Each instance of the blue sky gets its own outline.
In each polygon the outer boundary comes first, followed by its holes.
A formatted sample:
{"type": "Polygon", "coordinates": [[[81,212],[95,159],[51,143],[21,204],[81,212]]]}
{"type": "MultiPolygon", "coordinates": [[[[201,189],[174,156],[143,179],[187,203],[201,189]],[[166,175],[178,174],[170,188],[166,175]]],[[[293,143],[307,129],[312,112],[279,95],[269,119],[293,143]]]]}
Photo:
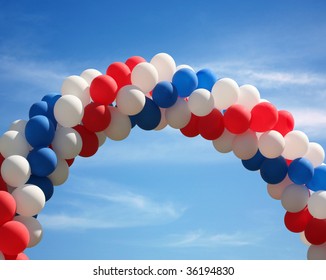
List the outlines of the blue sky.
{"type": "MultiPolygon", "coordinates": [[[[262,98],[268,99],[280,109],[287,109],[295,115],[297,129],[305,131],[310,139],[326,146],[326,90],[326,3],[322,1],[151,1],[1,1],[0,18],[0,109],[1,115],[0,132],[4,133],[15,119],[27,119],[29,107],[49,92],[59,92],[64,78],[79,73],[88,68],[95,68],[104,72],[109,64],[116,61],[124,61],[130,56],[139,55],[148,60],[158,52],[166,52],[173,56],[177,64],[188,64],[198,70],[208,66],[220,77],[231,77],[240,85],[248,83],[258,87],[262,98]]],[[[210,142],[200,138],[188,139],[172,128],[157,132],[148,132],[135,128],[126,140],[119,142],[108,140],[93,158],[78,158],[70,170],[70,177],[64,185],[56,187],[55,194],[38,217],[45,229],[42,243],[26,252],[33,259],[306,259],[306,248],[300,241],[299,236],[288,231],[283,224],[284,210],[279,202],[268,197],[265,184],[257,173],[247,172],[233,154],[218,154],[210,142]]]]}

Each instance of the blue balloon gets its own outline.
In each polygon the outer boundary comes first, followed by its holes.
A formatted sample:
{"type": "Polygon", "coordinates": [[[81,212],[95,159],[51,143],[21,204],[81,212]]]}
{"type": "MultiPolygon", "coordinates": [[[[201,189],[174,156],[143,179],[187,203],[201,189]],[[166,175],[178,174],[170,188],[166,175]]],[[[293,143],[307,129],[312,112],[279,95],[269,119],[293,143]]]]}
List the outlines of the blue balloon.
{"type": "Polygon", "coordinates": [[[201,69],[196,73],[198,80],[198,88],[203,88],[209,90],[210,92],[212,88],[217,80],[217,77],[214,72],[209,69],[201,69]]]}
{"type": "Polygon", "coordinates": [[[29,118],[31,118],[37,115],[42,115],[48,117],[49,117],[49,107],[47,102],[43,101],[40,101],[35,103],[30,107],[29,114],[29,118]]]}
{"type": "Polygon", "coordinates": [[[137,121],[135,115],[131,116],[129,116],[131,124],[131,128],[134,128],[135,127],[137,123],[135,122],[137,121]]]}
{"type": "Polygon", "coordinates": [[[54,115],[54,108],[55,104],[57,101],[61,96],[61,94],[55,93],[45,95],[42,99],[42,101],[46,102],[48,105],[48,112],[47,117],[52,121],[55,126],[57,125],[57,122],[54,115]]]}
{"type": "Polygon", "coordinates": [[[49,146],[52,142],[55,135],[55,130],[54,126],[50,120],[46,117],[42,115],[38,115],[33,117],[27,122],[25,129],[25,135],[26,139],[31,146],[35,148],[45,147],[49,146]]]}
{"type": "Polygon", "coordinates": [[[256,154],[250,159],[246,160],[242,160],[242,163],[245,168],[251,171],[256,171],[260,169],[262,164],[266,158],[266,157],[263,156],[259,150],[258,150],[256,154]]]}
{"type": "Polygon", "coordinates": [[[320,165],[314,169],[314,173],[312,179],[306,184],[309,189],[313,191],[318,191],[325,190],[326,192],[326,165],[320,165]]]}
{"type": "Polygon", "coordinates": [[[57,157],[55,153],[52,149],[48,148],[36,148],[38,149],[34,149],[28,154],[27,159],[30,165],[32,175],[43,177],[50,175],[55,169],[57,165],[57,157]]]}
{"type": "Polygon", "coordinates": [[[28,184],[32,184],[38,186],[43,192],[45,196],[46,201],[48,201],[53,195],[54,191],[54,187],[52,181],[47,177],[40,177],[33,175],[32,174],[27,182],[28,184]]]}
{"type": "Polygon", "coordinates": [[[268,158],[264,160],[261,166],[260,171],[261,176],[264,181],[270,184],[277,184],[283,181],[286,176],[288,171],[288,167],[285,159],[281,156],[276,158],[270,159],[268,158]]]}
{"type": "Polygon", "coordinates": [[[160,107],[163,108],[168,108],[174,105],[176,102],[178,98],[178,93],[176,87],[171,83],[167,81],[162,81],[157,84],[154,88],[152,92],[153,101],[160,107]]]}
{"type": "Polygon", "coordinates": [[[297,158],[290,163],[288,170],[288,175],[289,177],[294,183],[299,185],[308,183],[312,178],[314,173],[314,168],[312,164],[308,159],[304,158],[297,158]]]}
{"type": "Polygon", "coordinates": [[[134,116],[135,121],[137,125],[141,128],[145,130],[152,130],[156,128],[159,124],[161,120],[161,113],[160,109],[154,102],[154,101],[147,97],[146,96],[146,100],[145,105],[141,112],[134,116]]]}
{"type": "Polygon", "coordinates": [[[198,79],[196,74],[193,70],[186,68],[179,69],[181,70],[176,71],[174,75],[173,74],[172,82],[173,84],[176,88],[179,96],[185,98],[183,97],[187,97],[197,88],[198,84],[198,79]]]}

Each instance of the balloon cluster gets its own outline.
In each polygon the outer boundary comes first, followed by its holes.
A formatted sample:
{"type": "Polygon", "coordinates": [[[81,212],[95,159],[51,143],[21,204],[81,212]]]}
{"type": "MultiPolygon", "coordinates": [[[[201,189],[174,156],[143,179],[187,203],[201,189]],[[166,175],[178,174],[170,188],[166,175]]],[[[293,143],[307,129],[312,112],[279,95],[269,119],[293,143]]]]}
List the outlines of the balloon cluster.
{"type": "Polygon", "coordinates": [[[188,65],[177,66],[173,58],[165,53],[158,53],[148,63],[144,58],[137,56],[130,57],[126,62],[114,62],[107,69],[105,75],[94,69],[87,69],[79,75],[68,76],[63,82],[60,94],[49,94],[31,106],[28,121],[20,120],[13,122],[8,131],[4,133],[0,141],[1,160],[0,197],[0,259],[28,259],[23,250],[38,244],[42,237],[42,229],[37,217],[53,194],[55,186],[63,184],[69,176],[69,167],[77,156],[89,157],[95,154],[107,137],[116,141],[125,139],[135,125],[144,130],[161,130],[168,125],[188,137],[200,136],[211,141],[216,150],[222,153],[232,152],[239,158],[246,169],[259,172],[263,180],[268,184],[267,189],[270,196],[279,200],[286,211],[284,221],[286,228],[292,232],[299,233],[303,242],[309,245],[307,259],[326,259],[326,166],[323,162],[325,157],[324,149],[317,143],[310,142],[305,132],[294,130],[294,119],[290,112],[278,109],[268,101],[260,98],[260,94],[256,87],[247,84],[240,86],[230,78],[217,79],[216,75],[208,69],[203,69],[196,72],[188,65]]]}

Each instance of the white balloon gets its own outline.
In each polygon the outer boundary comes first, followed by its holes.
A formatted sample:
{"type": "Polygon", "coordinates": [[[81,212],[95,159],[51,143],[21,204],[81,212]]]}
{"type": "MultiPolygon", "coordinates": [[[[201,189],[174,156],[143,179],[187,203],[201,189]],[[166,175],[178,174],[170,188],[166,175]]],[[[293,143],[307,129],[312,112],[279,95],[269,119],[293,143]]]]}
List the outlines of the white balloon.
{"type": "Polygon", "coordinates": [[[282,194],[281,201],[283,208],[290,212],[294,213],[298,212],[302,210],[306,207],[310,194],[308,189],[306,186],[302,185],[291,184],[285,188],[282,194]]]}
{"type": "Polygon", "coordinates": [[[12,195],[16,201],[17,207],[16,211],[19,215],[31,217],[40,213],[43,208],[45,204],[45,196],[43,192],[38,186],[30,184],[27,184],[22,186],[15,189],[12,193],[12,195]]]}
{"type": "Polygon", "coordinates": [[[76,75],[72,75],[72,76],[67,77],[63,82],[61,90],[62,95],[73,95],[77,97],[81,100],[84,107],[88,104],[89,104],[91,100],[90,95],[89,89],[89,85],[85,79],[81,77],[76,75]]]}
{"type": "Polygon", "coordinates": [[[141,62],[135,66],[131,73],[131,83],[141,89],[144,93],[148,93],[149,92],[154,88],[158,81],[158,73],[155,67],[151,64],[147,62],[141,62]]]}
{"type": "Polygon", "coordinates": [[[84,109],[83,104],[79,98],[73,95],[65,95],[61,97],[60,97],[55,104],[54,109],[54,114],[55,118],[59,124],[65,127],[73,127],[81,123],[82,117],[83,119],[84,109]]]}
{"type": "Polygon", "coordinates": [[[145,105],[146,99],[145,94],[137,87],[133,85],[126,85],[119,90],[117,94],[116,101],[117,106],[122,113],[126,115],[135,115],[141,112],[145,105]]]}
{"type": "Polygon", "coordinates": [[[105,132],[103,131],[99,132],[96,132],[96,134],[98,138],[99,143],[99,147],[103,145],[105,142],[107,138],[105,132]]]}
{"type": "Polygon", "coordinates": [[[30,149],[29,150],[29,145],[25,137],[22,133],[12,130],[8,130],[10,131],[5,132],[1,138],[0,139],[0,151],[2,155],[6,158],[12,155],[21,155],[19,156],[27,157],[28,154],[30,149]]]}
{"type": "Polygon", "coordinates": [[[108,138],[113,139],[111,140],[119,141],[124,139],[127,138],[130,133],[131,129],[131,123],[130,118],[126,115],[120,112],[118,108],[110,106],[109,108],[111,115],[111,121],[109,126],[104,131],[108,138]]]}
{"type": "Polygon", "coordinates": [[[285,141],[283,136],[277,131],[273,130],[263,133],[259,138],[258,143],[258,147],[262,155],[268,158],[275,158],[279,157],[282,153],[284,149],[285,145],[285,141]]]}
{"type": "Polygon", "coordinates": [[[216,81],[211,91],[214,98],[215,103],[215,107],[221,110],[226,109],[232,105],[236,103],[237,103],[240,92],[238,84],[233,80],[229,78],[223,78],[221,79],[216,81]]]}
{"type": "Polygon", "coordinates": [[[194,90],[189,97],[188,104],[188,106],[190,110],[194,115],[199,116],[205,116],[207,115],[213,110],[214,106],[214,99],[212,95],[208,90],[203,88],[199,88],[199,89],[194,90]]]}
{"type": "Polygon", "coordinates": [[[182,65],[178,65],[176,68],[176,71],[174,72],[176,72],[181,69],[185,69],[184,68],[192,70],[194,72],[196,71],[190,66],[186,64],[180,64],[182,65]]]}
{"type": "Polygon", "coordinates": [[[96,77],[101,75],[103,74],[99,71],[95,69],[87,69],[83,71],[80,76],[87,82],[89,86],[96,77]]]}
{"type": "Polygon", "coordinates": [[[39,221],[33,217],[21,216],[17,216],[13,219],[25,225],[29,232],[30,239],[28,244],[27,247],[30,248],[35,246],[41,241],[43,234],[42,227],[39,221]]]}
{"type": "Polygon", "coordinates": [[[172,78],[176,70],[176,64],[174,60],[169,54],[165,53],[158,53],[160,54],[156,54],[151,60],[150,63],[157,69],[158,75],[158,82],[163,81],[172,81],[172,78]]]}
{"type": "Polygon", "coordinates": [[[168,124],[172,127],[176,129],[180,129],[186,126],[189,122],[191,118],[191,111],[190,111],[187,103],[184,99],[180,98],[178,98],[176,102],[173,106],[166,109],[165,112],[165,117],[168,124]]]}
{"type": "Polygon", "coordinates": [[[52,147],[56,154],[57,154],[58,158],[66,159],[70,159],[74,158],[81,152],[82,146],[82,139],[78,132],[72,128],[60,127],[58,127],[56,131],[54,139],[52,143],[52,147]]]}
{"type": "Polygon", "coordinates": [[[313,165],[313,167],[317,167],[323,163],[325,159],[325,152],[323,148],[320,144],[314,142],[310,142],[309,144],[307,153],[304,156],[304,158],[308,159],[313,165]]]}
{"type": "Polygon", "coordinates": [[[160,122],[156,128],[154,129],[157,131],[164,129],[167,125],[168,125],[166,120],[165,113],[166,109],[162,108],[160,108],[161,114],[161,118],[160,122]]]}
{"type": "Polygon", "coordinates": [[[3,162],[1,168],[1,174],[4,181],[9,185],[13,187],[18,187],[24,185],[28,180],[31,174],[31,169],[29,163],[26,158],[23,157],[18,155],[14,155],[7,157],[3,162]]]}
{"type": "Polygon", "coordinates": [[[20,132],[25,138],[25,129],[27,122],[26,120],[20,119],[15,121],[10,125],[9,130],[17,131],[20,132]]]}
{"type": "Polygon", "coordinates": [[[59,157],[58,162],[56,168],[48,177],[50,179],[54,186],[62,185],[67,179],[69,175],[69,166],[65,159],[60,159],[59,157]]]}
{"type": "Polygon", "coordinates": [[[212,141],[214,148],[218,151],[222,153],[228,153],[232,151],[232,144],[235,137],[235,134],[234,134],[230,132],[225,128],[222,135],[218,138],[212,141]]]}
{"type": "Polygon", "coordinates": [[[286,159],[293,160],[297,158],[302,157],[307,153],[309,145],[309,140],[306,134],[301,131],[297,130],[293,130],[295,131],[291,131],[285,135],[284,139],[285,141],[285,146],[284,150],[282,154],[286,159]]]}
{"type": "Polygon", "coordinates": [[[249,130],[244,133],[239,135],[236,135],[232,143],[232,149],[234,154],[239,158],[243,160],[246,160],[251,158],[257,153],[258,149],[258,139],[254,131],[249,130]]]}
{"type": "Polygon", "coordinates": [[[300,234],[300,239],[302,243],[308,246],[312,245],[311,244],[306,238],[305,236],[305,232],[303,231],[304,232],[300,232],[299,236],[300,234]]]}
{"type": "Polygon", "coordinates": [[[250,110],[256,105],[259,103],[260,103],[260,94],[257,88],[251,85],[247,84],[240,86],[239,91],[238,103],[242,105],[249,110],[250,110]]]}
{"type": "Polygon", "coordinates": [[[274,199],[279,200],[281,200],[282,195],[285,188],[293,183],[289,177],[288,178],[288,174],[283,180],[283,181],[277,184],[268,184],[267,187],[268,194],[274,199]]]}
{"type": "Polygon", "coordinates": [[[325,243],[321,245],[311,245],[308,250],[307,255],[307,259],[310,260],[326,260],[326,243],[325,243]]]}
{"type": "Polygon", "coordinates": [[[312,216],[313,216],[318,219],[326,219],[326,191],[316,191],[318,192],[314,192],[310,197],[308,201],[308,209],[312,216]]]}

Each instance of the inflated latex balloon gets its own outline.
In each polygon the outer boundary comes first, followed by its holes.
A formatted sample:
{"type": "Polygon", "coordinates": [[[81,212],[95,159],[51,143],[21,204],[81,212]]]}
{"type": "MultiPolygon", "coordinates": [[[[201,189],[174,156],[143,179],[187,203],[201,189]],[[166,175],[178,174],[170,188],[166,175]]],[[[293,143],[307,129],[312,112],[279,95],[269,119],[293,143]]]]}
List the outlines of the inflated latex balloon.
{"type": "Polygon", "coordinates": [[[95,132],[99,132],[104,130],[109,126],[111,119],[111,117],[110,112],[108,106],[103,105],[98,103],[94,103],[92,102],[85,107],[82,122],[85,127],[90,131],[95,132]]]}
{"type": "Polygon", "coordinates": [[[287,174],[288,170],[288,166],[285,159],[281,156],[279,157],[271,159],[267,158],[263,161],[263,162],[260,169],[260,174],[263,180],[269,184],[277,184],[283,181],[287,174]]]}
{"type": "Polygon", "coordinates": [[[240,89],[237,103],[243,106],[250,111],[251,111],[253,107],[257,105],[260,101],[260,94],[258,90],[255,86],[247,84],[240,86],[239,91],[240,89]]]}
{"type": "Polygon", "coordinates": [[[258,147],[258,140],[256,135],[253,131],[249,130],[248,131],[242,134],[236,135],[232,143],[232,148],[233,152],[239,159],[246,160],[251,158],[257,153],[258,147]]]}
{"type": "Polygon", "coordinates": [[[284,136],[288,133],[294,129],[294,119],[291,113],[285,110],[279,110],[278,113],[278,119],[274,127],[273,126],[273,130],[275,130],[279,132],[284,136]]]}
{"type": "Polygon", "coordinates": [[[130,78],[131,74],[130,68],[124,63],[122,62],[115,62],[111,64],[110,64],[106,71],[106,74],[110,76],[116,81],[118,88],[118,90],[124,86],[130,84],[131,82],[130,78]]]}
{"type": "Polygon", "coordinates": [[[283,190],[281,201],[283,207],[289,212],[291,212],[295,213],[300,211],[304,209],[306,206],[310,195],[307,187],[303,185],[299,185],[293,184],[288,186],[283,190]]]}
{"type": "Polygon", "coordinates": [[[143,109],[145,105],[146,99],[145,94],[137,87],[133,85],[129,85],[122,87],[118,92],[116,102],[117,106],[122,113],[126,115],[135,115],[141,112],[143,109]]]}
{"type": "Polygon", "coordinates": [[[188,102],[188,106],[191,112],[196,115],[199,116],[205,116],[207,115],[213,110],[214,106],[214,99],[212,95],[208,90],[201,88],[195,90],[190,94],[188,102]]]}
{"type": "Polygon", "coordinates": [[[294,213],[290,212],[286,212],[284,219],[285,226],[286,226],[289,231],[297,233],[303,232],[305,230],[308,223],[313,217],[312,216],[309,212],[307,207],[304,208],[304,209],[298,212],[294,213]]]}
{"type": "Polygon", "coordinates": [[[120,141],[126,138],[130,134],[131,128],[131,124],[130,120],[128,116],[120,112],[118,108],[114,107],[109,107],[110,112],[111,116],[111,121],[109,126],[105,130],[105,134],[111,139],[116,141],[120,141]]]}
{"type": "Polygon", "coordinates": [[[25,129],[27,122],[28,121],[21,119],[19,119],[11,123],[10,127],[9,127],[8,131],[12,131],[11,130],[19,132],[25,137],[25,129]]]}
{"type": "Polygon", "coordinates": [[[4,181],[9,185],[13,187],[17,187],[21,186],[25,184],[29,178],[31,174],[31,169],[29,163],[26,158],[23,157],[18,155],[14,155],[6,158],[3,162],[1,166],[1,175],[4,181]]]}
{"type": "MultiPolygon", "coordinates": [[[[98,138],[99,143],[99,147],[101,147],[105,142],[107,138],[105,132],[103,131],[99,132],[96,132],[96,134],[98,138]]],[[[110,116],[110,121],[111,119],[111,114],[110,116]]]]}
{"type": "Polygon", "coordinates": [[[107,75],[100,75],[93,79],[93,80],[90,86],[90,95],[92,100],[97,103],[107,106],[111,104],[115,99],[117,95],[118,89],[118,87],[116,81],[111,77],[107,75]]]}
{"type": "Polygon", "coordinates": [[[102,75],[102,73],[96,69],[87,69],[83,71],[80,76],[82,78],[89,84],[87,85],[90,85],[94,79],[98,76],[102,75]]]}
{"type": "Polygon", "coordinates": [[[30,248],[35,246],[41,241],[43,233],[41,224],[40,224],[38,220],[33,217],[19,216],[17,216],[13,219],[23,224],[27,229],[29,233],[29,242],[27,246],[27,248],[30,248]]]}
{"type": "Polygon", "coordinates": [[[9,193],[5,191],[0,191],[0,214],[1,212],[0,219],[0,226],[5,223],[11,220],[12,220],[15,215],[16,211],[16,204],[15,200],[10,193],[9,193]]]}
{"type": "Polygon", "coordinates": [[[184,99],[180,98],[178,98],[175,104],[171,107],[166,109],[165,114],[166,120],[169,126],[170,126],[177,129],[181,129],[186,126],[189,122],[191,117],[191,111],[190,111],[187,103],[184,99]]]}
{"type": "Polygon", "coordinates": [[[31,168],[31,173],[36,176],[43,177],[45,177],[52,173],[55,169],[57,165],[57,156],[55,152],[52,149],[48,148],[36,148],[38,149],[33,149],[29,154],[27,158],[31,168]]]}
{"type": "Polygon", "coordinates": [[[132,84],[136,86],[142,91],[145,93],[149,92],[154,88],[158,81],[158,73],[155,67],[151,64],[147,62],[141,62],[134,67],[131,73],[131,80],[132,84]]]}
{"type": "Polygon", "coordinates": [[[326,219],[326,191],[316,191],[318,192],[314,192],[310,197],[308,201],[308,207],[309,211],[315,218],[320,219],[326,219]]]}
{"type": "Polygon", "coordinates": [[[325,243],[326,243],[326,219],[322,219],[312,218],[308,223],[305,230],[305,236],[306,238],[311,244],[316,245],[321,245],[325,243]]]}
{"type": "Polygon", "coordinates": [[[228,153],[232,151],[232,144],[234,139],[236,135],[230,132],[225,128],[221,136],[216,139],[212,141],[214,148],[218,151],[222,153],[228,153]]]}
{"type": "Polygon", "coordinates": [[[58,162],[56,168],[48,177],[54,186],[58,186],[63,184],[68,178],[69,172],[69,166],[66,160],[62,159],[58,159],[58,162]]]}
{"type": "MultiPolygon", "coordinates": [[[[46,202],[47,201],[53,196],[54,190],[53,184],[49,178],[47,177],[40,177],[33,175],[32,174],[27,182],[27,184],[30,184],[38,186],[43,192],[45,197],[46,202]]],[[[59,158],[58,163],[62,160],[60,159],[59,158]]],[[[56,168],[57,170],[58,166],[58,164],[56,168]]]]}
{"type": "Polygon", "coordinates": [[[309,146],[309,140],[306,134],[301,131],[297,130],[295,130],[288,133],[284,136],[285,143],[285,147],[284,150],[282,154],[286,159],[293,160],[297,158],[302,157],[307,153],[309,146]]]}
{"type": "Polygon", "coordinates": [[[1,153],[5,158],[12,155],[19,155],[25,157],[26,157],[29,152],[29,145],[27,141],[26,140],[25,135],[20,132],[12,130],[8,130],[10,131],[5,132],[0,139],[0,149],[1,153]]]}
{"type": "Polygon", "coordinates": [[[311,245],[308,250],[307,255],[307,259],[310,260],[326,260],[326,242],[325,244],[319,245],[311,245]]]}
{"type": "Polygon", "coordinates": [[[217,80],[217,81],[214,85],[211,91],[214,98],[215,104],[216,109],[224,110],[228,108],[232,105],[236,103],[237,103],[239,96],[240,92],[238,84],[233,80],[229,78],[224,78],[217,80]]]}
{"type": "Polygon", "coordinates": [[[326,190],[326,165],[324,164],[322,164],[314,169],[314,174],[312,178],[307,184],[308,188],[312,190],[313,191],[326,190]]]}
{"type": "Polygon", "coordinates": [[[272,130],[262,134],[259,138],[258,145],[259,149],[264,156],[268,158],[274,158],[278,157],[283,153],[285,145],[285,141],[282,135],[278,132],[274,130],[272,130]]]}
{"type": "Polygon", "coordinates": [[[293,183],[289,178],[287,175],[280,183],[272,184],[269,183],[267,186],[267,190],[269,195],[274,199],[279,200],[281,200],[282,194],[285,188],[293,183]]]}
{"type": "Polygon", "coordinates": [[[278,120],[278,113],[277,109],[274,105],[269,102],[260,102],[260,103],[254,106],[251,111],[251,118],[250,127],[253,131],[260,132],[265,132],[273,129],[273,128],[276,124],[278,120]]]}
{"type": "Polygon", "coordinates": [[[81,125],[79,125],[73,128],[79,133],[79,134],[82,140],[82,148],[79,154],[80,156],[85,157],[89,157],[93,155],[97,152],[99,145],[98,139],[97,135],[93,132],[88,130],[83,126],[81,125]]]}
{"type": "Polygon", "coordinates": [[[163,129],[168,125],[165,117],[165,109],[161,108],[160,107],[160,112],[161,118],[160,122],[155,128],[156,131],[162,130],[163,129]]]}
{"type": "Polygon", "coordinates": [[[159,53],[154,56],[153,57],[150,62],[156,69],[158,73],[158,82],[164,81],[168,81],[171,82],[174,74],[176,70],[176,64],[174,60],[169,54],[165,53],[159,53]]]}
{"type": "Polygon", "coordinates": [[[288,174],[290,178],[294,183],[299,184],[307,184],[312,178],[314,173],[314,169],[313,166],[310,161],[305,158],[297,158],[290,163],[288,171],[288,174]]]}
{"type": "Polygon", "coordinates": [[[225,126],[228,130],[229,131],[234,134],[241,134],[245,132],[249,129],[250,124],[251,114],[249,110],[245,107],[243,105],[237,104],[233,104],[235,105],[232,105],[225,111],[224,116],[224,122],[225,126]]]}
{"type": "Polygon", "coordinates": [[[308,150],[304,157],[305,158],[307,159],[312,163],[313,167],[317,167],[321,165],[324,162],[325,158],[325,152],[323,148],[320,144],[314,142],[310,142],[308,146],[308,150]]]}
{"type": "Polygon", "coordinates": [[[258,150],[255,155],[251,158],[246,160],[242,160],[242,163],[245,168],[251,171],[256,171],[260,169],[263,163],[266,158],[261,154],[260,150],[258,150]]]}
{"type": "Polygon", "coordinates": [[[198,80],[198,88],[203,88],[211,92],[212,88],[217,80],[217,77],[215,73],[209,69],[201,69],[196,73],[198,80]]]}
{"type": "Polygon", "coordinates": [[[62,85],[61,90],[62,95],[73,95],[79,98],[81,101],[84,107],[88,104],[90,103],[90,88],[88,83],[85,79],[81,77],[76,75],[73,75],[68,77],[64,80],[62,85]]]}
{"type": "Polygon", "coordinates": [[[134,116],[135,123],[142,129],[145,130],[152,130],[156,128],[159,124],[161,120],[161,112],[159,107],[155,104],[153,100],[147,97],[146,96],[146,101],[144,107],[141,112],[134,116]]]}
{"type": "Polygon", "coordinates": [[[186,126],[181,129],[180,130],[182,134],[188,137],[195,137],[199,135],[200,134],[199,129],[199,119],[201,118],[193,114],[191,114],[191,116],[190,120],[186,126]]]}
{"type": "Polygon", "coordinates": [[[128,58],[125,63],[129,68],[131,72],[133,70],[135,66],[142,62],[146,62],[146,61],[143,57],[139,56],[133,56],[129,58],[128,58]]]}
{"type": "Polygon", "coordinates": [[[198,122],[199,132],[202,137],[207,140],[213,140],[217,139],[221,136],[224,131],[225,126],[224,128],[223,116],[220,111],[215,108],[207,115],[199,118],[198,122]]]}
{"type": "Polygon", "coordinates": [[[174,74],[172,80],[173,85],[176,87],[179,97],[183,98],[187,97],[197,88],[198,84],[198,79],[195,72],[192,70],[188,68],[184,68],[177,70],[174,74]]]}
{"type": "Polygon", "coordinates": [[[153,100],[159,107],[164,108],[168,108],[174,105],[176,102],[178,98],[178,93],[176,87],[170,82],[166,81],[162,81],[162,82],[157,83],[153,90],[152,96],[153,100]]]}

